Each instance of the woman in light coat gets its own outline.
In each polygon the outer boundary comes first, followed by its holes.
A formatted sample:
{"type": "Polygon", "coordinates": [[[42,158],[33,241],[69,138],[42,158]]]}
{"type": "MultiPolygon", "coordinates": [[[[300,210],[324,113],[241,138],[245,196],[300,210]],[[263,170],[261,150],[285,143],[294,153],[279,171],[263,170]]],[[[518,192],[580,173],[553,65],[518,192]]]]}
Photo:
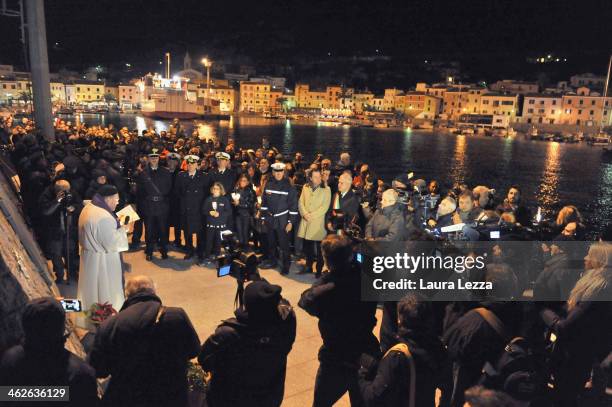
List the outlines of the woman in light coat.
{"type": "Polygon", "coordinates": [[[323,260],[321,250],[321,242],[327,234],[325,227],[325,215],[329,208],[331,199],[331,192],[329,187],[322,185],[321,174],[320,170],[314,168],[309,175],[309,182],[304,186],[298,203],[301,220],[298,232],[298,237],[304,239],[304,250],[306,254],[306,267],[304,273],[312,272],[313,261],[316,259],[316,276],[320,277],[323,266],[323,260]]]}

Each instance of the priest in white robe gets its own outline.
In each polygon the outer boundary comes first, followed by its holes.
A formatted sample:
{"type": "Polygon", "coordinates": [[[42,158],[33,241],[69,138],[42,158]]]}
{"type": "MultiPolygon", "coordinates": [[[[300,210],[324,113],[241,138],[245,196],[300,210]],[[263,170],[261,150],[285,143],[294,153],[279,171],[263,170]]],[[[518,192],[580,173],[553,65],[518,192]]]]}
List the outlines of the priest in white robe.
{"type": "MultiPolygon", "coordinates": [[[[111,185],[105,185],[100,188],[90,203],[85,206],[80,215],[78,224],[79,240],[81,251],[77,298],[81,300],[84,311],[88,311],[93,304],[97,303],[102,304],[106,302],[110,303],[119,312],[125,299],[124,294],[121,252],[127,250],[127,232],[114,212],[119,201],[118,189],[111,185]]],[[[82,322],[78,325],[87,325],[82,322]]]]}

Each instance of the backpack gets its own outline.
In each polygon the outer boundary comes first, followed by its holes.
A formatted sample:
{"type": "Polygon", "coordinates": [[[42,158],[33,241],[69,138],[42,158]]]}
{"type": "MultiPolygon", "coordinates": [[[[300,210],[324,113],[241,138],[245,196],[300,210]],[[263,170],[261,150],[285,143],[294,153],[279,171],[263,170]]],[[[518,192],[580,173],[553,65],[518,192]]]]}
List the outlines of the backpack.
{"type": "Polygon", "coordinates": [[[409,407],[416,407],[416,368],[414,358],[413,358],[408,346],[404,343],[398,343],[391,348],[385,353],[385,357],[391,352],[398,352],[404,355],[407,360],[409,366],[410,372],[409,403],[409,407]]]}
{"type": "Polygon", "coordinates": [[[492,312],[481,307],[474,309],[507,343],[503,350],[495,361],[487,361],[483,368],[479,384],[487,388],[504,391],[519,400],[533,400],[542,391],[545,380],[539,369],[536,357],[527,340],[522,337],[510,337],[502,321],[492,312]]]}

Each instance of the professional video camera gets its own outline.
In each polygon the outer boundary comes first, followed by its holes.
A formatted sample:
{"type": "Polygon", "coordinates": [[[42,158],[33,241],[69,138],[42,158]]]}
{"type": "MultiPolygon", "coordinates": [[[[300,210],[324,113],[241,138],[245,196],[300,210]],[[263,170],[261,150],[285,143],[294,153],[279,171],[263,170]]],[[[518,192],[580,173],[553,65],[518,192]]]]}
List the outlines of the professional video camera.
{"type": "Polygon", "coordinates": [[[217,277],[232,276],[237,280],[238,287],[235,298],[235,305],[242,307],[243,303],[244,283],[247,281],[256,281],[261,279],[257,270],[258,259],[254,252],[246,252],[240,249],[238,241],[230,230],[220,231],[221,239],[221,245],[224,249],[224,253],[216,258],[218,264],[217,269],[217,277]]]}

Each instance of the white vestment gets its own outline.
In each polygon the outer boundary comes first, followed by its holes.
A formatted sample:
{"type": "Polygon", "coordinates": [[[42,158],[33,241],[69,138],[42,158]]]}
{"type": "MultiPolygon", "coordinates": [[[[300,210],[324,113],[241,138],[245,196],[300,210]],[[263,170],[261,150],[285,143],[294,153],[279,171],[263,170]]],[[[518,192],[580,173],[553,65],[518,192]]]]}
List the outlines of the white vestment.
{"type": "Polygon", "coordinates": [[[127,241],[127,234],[123,227],[117,228],[117,221],[108,211],[90,203],[85,206],[80,215],[78,224],[79,240],[81,251],[77,298],[82,301],[83,310],[87,312],[94,303],[111,303],[114,309],[119,311],[125,299],[122,277],[122,268],[120,254],[120,249],[127,241]]]}

